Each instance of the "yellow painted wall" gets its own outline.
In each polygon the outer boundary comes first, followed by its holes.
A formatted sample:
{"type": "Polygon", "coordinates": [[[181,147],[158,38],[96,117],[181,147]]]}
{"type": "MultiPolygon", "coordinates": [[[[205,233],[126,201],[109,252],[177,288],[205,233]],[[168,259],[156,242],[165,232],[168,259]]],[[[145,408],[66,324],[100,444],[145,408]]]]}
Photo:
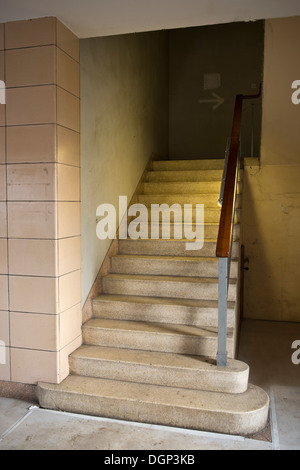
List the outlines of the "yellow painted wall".
{"type": "Polygon", "coordinates": [[[250,318],[284,321],[300,321],[300,147],[300,106],[292,103],[291,96],[294,91],[291,87],[293,81],[300,80],[299,46],[300,42],[300,17],[267,20],[265,26],[265,43],[263,89],[263,104],[261,158],[260,162],[249,159],[245,167],[244,177],[242,238],[245,248],[248,269],[245,273],[244,316],[250,318]]]}

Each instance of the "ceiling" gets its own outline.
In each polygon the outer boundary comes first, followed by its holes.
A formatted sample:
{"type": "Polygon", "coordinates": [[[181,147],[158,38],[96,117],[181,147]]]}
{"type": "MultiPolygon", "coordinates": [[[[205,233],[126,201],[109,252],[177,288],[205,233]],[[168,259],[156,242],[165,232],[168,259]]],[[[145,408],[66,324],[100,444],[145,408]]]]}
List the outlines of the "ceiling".
{"type": "Polygon", "coordinates": [[[147,31],[213,24],[281,17],[300,16],[300,0],[294,0],[83,0],[0,0],[0,22],[4,22],[48,16],[56,16],[80,38],[84,38],[147,31]]]}

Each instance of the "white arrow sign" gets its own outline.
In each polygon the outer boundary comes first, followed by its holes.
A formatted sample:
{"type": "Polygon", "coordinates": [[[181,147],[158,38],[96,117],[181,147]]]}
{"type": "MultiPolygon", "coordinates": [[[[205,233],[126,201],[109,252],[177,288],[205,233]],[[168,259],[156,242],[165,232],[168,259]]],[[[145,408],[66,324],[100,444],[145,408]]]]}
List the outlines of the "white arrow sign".
{"type": "Polygon", "coordinates": [[[200,98],[199,103],[215,103],[212,109],[214,110],[218,108],[218,107],[224,103],[224,99],[220,97],[215,93],[212,93],[213,98],[211,99],[201,99],[200,98]]]}

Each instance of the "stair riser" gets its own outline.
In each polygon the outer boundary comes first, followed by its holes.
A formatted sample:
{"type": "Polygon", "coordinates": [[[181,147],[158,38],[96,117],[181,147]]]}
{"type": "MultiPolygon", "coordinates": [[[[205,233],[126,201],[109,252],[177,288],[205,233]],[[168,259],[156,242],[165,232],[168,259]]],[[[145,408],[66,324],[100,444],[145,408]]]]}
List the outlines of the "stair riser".
{"type": "Polygon", "coordinates": [[[188,170],[182,171],[178,170],[172,171],[165,171],[151,171],[147,173],[146,178],[147,182],[206,182],[220,182],[222,178],[223,172],[222,170],[188,170]]]}
{"type": "Polygon", "coordinates": [[[177,427],[228,434],[239,435],[254,433],[264,428],[267,422],[268,411],[267,407],[263,408],[255,413],[253,419],[249,419],[249,415],[243,416],[243,413],[231,413],[194,410],[190,408],[147,402],[140,402],[120,398],[82,395],[63,392],[58,394],[54,393],[39,391],[39,401],[42,407],[48,409],[59,409],[67,412],[98,416],[116,419],[177,427]]]}
{"type": "MultiPolygon", "coordinates": [[[[112,273],[129,274],[138,274],[161,275],[167,275],[180,276],[195,277],[199,276],[206,277],[218,277],[218,261],[195,261],[191,258],[185,261],[171,259],[163,260],[165,259],[137,258],[124,258],[115,256],[111,259],[112,273]]],[[[237,278],[237,262],[232,262],[231,267],[231,278],[237,278]]]]}
{"type": "MultiPolygon", "coordinates": [[[[157,224],[158,222],[162,222],[167,224],[180,223],[184,226],[184,210],[177,211],[177,210],[170,212],[169,208],[165,211],[161,211],[158,215],[160,219],[158,219],[155,213],[153,217],[151,217],[151,209],[152,208],[148,207],[148,211],[145,216],[145,214],[138,215],[138,222],[148,222],[150,227],[151,220],[153,224],[157,224]],[[162,214],[164,215],[164,219],[162,218],[162,214]]],[[[208,224],[212,223],[215,224],[219,224],[220,218],[220,208],[213,208],[209,210],[204,210],[204,224],[208,224]]],[[[196,217],[195,204],[192,211],[192,224],[202,224],[203,220],[199,220],[199,216],[196,217]]],[[[132,220],[136,220],[136,215],[132,216],[128,216],[128,226],[132,220]]],[[[236,217],[235,221],[238,221],[238,217],[236,217]]],[[[190,222],[185,222],[189,225],[190,225],[190,222]]]]}
{"type": "MultiPolygon", "coordinates": [[[[205,224],[203,228],[203,224],[191,224],[193,225],[187,224],[187,227],[183,224],[166,223],[162,224],[153,223],[146,221],[145,222],[141,221],[137,229],[140,235],[140,238],[153,239],[183,239],[190,238],[190,233],[203,236],[204,239],[209,239],[216,240],[218,236],[219,224],[205,224]]],[[[240,232],[239,225],[235,225],[234,229],[233,238],[235,241],[239,239],[240,232]]],[[[129,220],[128,225],[129,227],[130,221],[129,220]]],[[[130,234],[128,232],[128,237],[130,234]]]]}
{"type": "MultiPolygon", "coordinates": [[[[217,353],[217,333],[215,337],[205,338],[183,335],[177,335],[158,333],[153,333],[130,331],[126,330],[122,331],[89,327],[83,327],[83,338],[84,344],[123,348],[128,349],[134,349],[146,351],[169,352],[179,354],[185,354],[210,357],[215,357],[217,353]]],[[[228,357],[233,358],[233,342],[230,337],[227,342],[228,357]]]]}
{"type": "MultiPolygon", "coordinates": [[[[119,240],[119,253],[122,254],[151,255],[180,256],[186,256],[191,257],[195,256],[208,257],[216,257],[216,242],[205,242],[203,248],[199,250],[186,250],[186,246],[185,242],[174,240],[123,240],[119,240]]],[[[233,243],[233,251],[232,256],[236,258],[239,256],[239,244],[236,242],[233,243]]]]}
{"type": "MultiPolygon", "coordinates": [[[[98,299],[93,302],[93,311],[94,317],[118,320],[143,321],[158,323],[183,324],[193,326],[210,327],[217,327],[218,323],[218,308],[203,308],[180,306],[176,306],[153,304],[144,304],[129,302],[102,301],[98,299]]],[[[235,314],[234,309],[229,308],[227,312],[228,322],[228,327],[233,327],[235,323],[235,314]]]]}
{"type": "MultiPolygon", "coordinates": [[[[143,184],[143,189],[142,193],[146,195],[150,195],[154,194],[163,196],[164,194],[191,195],[212,194],[219,195],[221,187],[221,180],[217,181],[187,182],[168,181],[162,182],[149,182],[145,181],[143,184]]],[[[237,184],[237,194],[241,194],[242,190],[242,183],[240,180],[237,184]]]]}
{"type": "Polygon", "coordinates": [[[194,194],[192,193],[198,194],[202,193],[209,194],[219,194],[220,192],[221,182],[163,182],[159,183],[149,182],[145,182],[143,185],[143,193],[146,194],[194,194]]]}
{"type": "Polygon", "coordinates": [[[152,161],[152,169],[155,171],[169,171],[180,170],[178,171],[187,170],[223,170],[224,166],[224,159],[213,159],[209,160],[181,160],[159,161],[152,161]]]}
{"type": "Polygon", "coordinates": [[[70,372],[74,375],[79,375],[116,380],[122,379],[128,382],[134,382],[155,385],[188,388],[198,390],[201,386],[201,390],[214,391],[226,393],[242,393],[247,390],[248,382],[248,369],[238,374],[225,374],[221,371],[217,370],[212,371],[191,369],[191,370],[181,368],[153,365],[143,365],[135,363],[124,363],[70,356],[70,372]]]}
{"type": "MultiPolygon", "coordinates": [[[[203,224],[186,224],[187,226],[183,224],[166,223],[162,224],[152,223],[147,221],[143,222],[143,221],[139,223],[138,230],[141,238],[148,239],[190,239],[190,232],[199,236],[199,235],[205,239],[211,239],[215,240],[218,236],[218,224],[213,225],[205,224],[203,228],[203,224]]],[[[234,236],[236,240],[236,235],[234,235],[234,236]]]]}
{"type": "MultiPolygon", "coordinates": [[[[170,206],[174,204],[178,204],[182,206],[182,212],[185,204],[192,204],[196,206],[196,204],[204,204],[204,209],[217,208],[218,206],[219,193],[217,194],[200,194],[197,196],[192,194],[190,195],[181,195],[153,194],[141,194],[137,196],[137,202],[146,206],[150,208],[152,204],[167,204],[170,206]]],[[[240,208],[240,201],[241,203],[240,195],[237,195],[236,202],[236,208],[240,208]]]]}
{"type": "MultiPolygon", "coordinates": [[[[181,281],[160,281],[124,279],[114,279],[104,277],[102,280],[102,285],[103,293],[107,294],[132,295],[142,296],[165,297],[191,299],[216,300],[218,299],[218,282],[212,283],[192,283],[181,281]]],[[[228,301],[236,301],[236,286],[234,285],[229,285],[228,294],[228,301]]]]}

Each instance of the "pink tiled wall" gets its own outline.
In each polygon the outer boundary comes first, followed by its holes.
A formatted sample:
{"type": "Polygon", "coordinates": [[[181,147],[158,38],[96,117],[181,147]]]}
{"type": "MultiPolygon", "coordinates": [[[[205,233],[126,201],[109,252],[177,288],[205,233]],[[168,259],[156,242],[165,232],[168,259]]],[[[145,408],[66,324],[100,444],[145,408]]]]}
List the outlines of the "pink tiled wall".
{"type": "Polygon", "coordinates": [[[0,105],[0,346],[6,344],[5,364],[0,364],[0,380],[33,384],[42,381],[59,382],[68,375],[68,355],[81,344],[81,250],[80,199],[80,146],[79,41],[57,18],[42,18],[33,20],[12,22],[0,25],[0,79],[6,83],[6,105],[0,105]]]}

